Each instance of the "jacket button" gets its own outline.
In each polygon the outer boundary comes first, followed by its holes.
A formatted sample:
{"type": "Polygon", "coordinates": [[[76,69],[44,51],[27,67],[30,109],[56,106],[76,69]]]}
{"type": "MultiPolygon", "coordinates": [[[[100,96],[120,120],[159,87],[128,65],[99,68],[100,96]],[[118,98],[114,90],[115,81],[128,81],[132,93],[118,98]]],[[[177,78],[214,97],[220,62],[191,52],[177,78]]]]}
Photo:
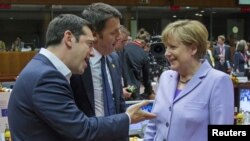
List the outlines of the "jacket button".
{"type": "Polygon", "coordinates": [[[171,106],[169,106],[169,111],[171,111],[171,106]]]}
{"type": "Polygon", "coordinates": [[[166,121],[166,127],[170,126],[169,125],[168,121],[167,123],[166,121]]]}
{"type": "Polygon", "coordinates": [[[168,141],[165,139],[163,139],[163,141],[168,141]]]}

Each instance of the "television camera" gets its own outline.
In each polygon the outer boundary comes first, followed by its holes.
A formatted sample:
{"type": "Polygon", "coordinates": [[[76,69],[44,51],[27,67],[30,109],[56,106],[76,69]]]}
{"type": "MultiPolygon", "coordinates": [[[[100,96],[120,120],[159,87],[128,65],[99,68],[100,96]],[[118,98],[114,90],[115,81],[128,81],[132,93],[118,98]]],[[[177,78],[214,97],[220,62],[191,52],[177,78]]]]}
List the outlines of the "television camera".
{"type": "Polygon", "coordinates": [[[164,45],[161,41],[161,40],[160,36],[155,36],[151,38],[151,41],[149,53],[148,55],[150,64],[149,73],[150,71],[150,77],[152,81],[156,81],[153,79],[158,78],[159,78],[162,72],[169,69],[169,64],[166,58],[165,57],[165,53],[166,49],[164,45]]]}

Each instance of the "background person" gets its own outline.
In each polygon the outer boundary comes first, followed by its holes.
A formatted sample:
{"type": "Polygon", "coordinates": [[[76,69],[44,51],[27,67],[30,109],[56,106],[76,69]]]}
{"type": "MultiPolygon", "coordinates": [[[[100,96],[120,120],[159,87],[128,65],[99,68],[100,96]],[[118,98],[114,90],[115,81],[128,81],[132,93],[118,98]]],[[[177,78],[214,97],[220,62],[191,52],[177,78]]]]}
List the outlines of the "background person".
{"type": "Polygon", "coordinates": [[[115,51],[118,52],[123,51],[124,48],[127,43],[128,43],[129,39],[130,32],[128,30],[124,25],[121,25],[119,31],[120,29],[120,33],[119,38],[115,45],[115,51]]]}
{"type": "Polygon", "coordinates": [[[169,24],[162,32],[162,40],[166,47],[166,51],[165,55],[170,64],[170,70],[166,71],[161,75],[155,101],[152,112],[156,114],[157,118],[149,121],[146,128],[144,139],[144,141],[161,141],[165,140],[170,141],[207,141],[208,133],[208,124],[234,124],[234,102],[233,85],[229,76],[223,72],[213,69],[207,61],[203,59],[207,50],[207,46],[208,32],[204,25],[198,21],[194,20],[181,20],[169,24]]]}
{"type": "Polygon", "coordinates": [[[29,141],[76,141],[117,140],[128,136],[129,122],[134,123],[155,116],[152,114],[137,110],[146,103],[141,103],[128,108],[126,113],[115,115],[109,117],[91,118],[87,117],[83,112],[79,110],[75,104],[73,93],[69,83],[70,78],[72,73],[79,74],[83,73],[87,66],[87,62],[90,56],[93,56],[92,44],[94,39],[91,31],[89,27],[89,23],[85,20],[74,15],[67,14],[65,15],[60,15],[52,20],[49,24],[46,34],[46,43],[47,49],[42,48],[38,54],[27,64],[18,77],[14,86],[9,100],[8,109],[8,120],[13,141],[18,141],[22,140],[29,141]]]}
{"type": "Polygon", "coordinates": [[[0,53],[2,51],[6,51],[6,49],[5,42],[1,40],[0,41],[0,53]]]}
{"type": "Polygon", "coordinates": [[[17,37],[14,42],[13,42],[11,47],[11,51],[21,51],[22,49],[23,47],[24,49],[24,43],[21,39],[21,37],[17,37]]]}
{"type": "Polygon", "coordinates": [[[212,67],[215,67],[215,64],[212,52],[210,48],[211,48],[211,44],[208,40],[207,42],[207,51],[205,56],[205,60],[206,58],[207,60],[212,67]]]}
{"type": "Polygon", "coordinates": [[[112,60],[117,60],[117,64],[119,64],[118,71],[119,72],[120,72],[123,89],[123,96],[125,100],[127,100],[131,97],[132,93],[128,91],[128,87],[123,87],[128,84],[126,83],[128,82],[123,81],[125,80],[124,77],[125,73],[124,75],[124,67],[126,64],[123,59],[124,59],[124,48],[125,46],[128,42],[128,40],[130,33],[126,27],[122,25],[121,24],[120,30],[120,34],[117,41],[115,45],[115,51],[110,54],[110,57],[115,59],[112,60]]]}
{"type": "Polygon", "coordinates": [[[154,99],[154,95],[152,89],[150,77],[149,72],[149,59],[147,54],[144,50],[144,47],[147,46],[150,40],[150,34],[144,29],[140,29],[135,40],[132,42],[127,43],[124,49],[124,61],[126,64],[124,67],[124,78],[127,85],[131,85],[137,87],[136,92],[132,95],[133,100],[148,99],[154,99]],[[140,93],[140,89],[142,83],[144,87],[144,92],[142,96],[140,93]]]}
{"type": "Polygon", "coordinates": [[[248,67],[248,60],[247,53],[248,47],[245,40],[240,40],[238,44],[237,42],[236,49],[236,50],[234,54],[234,66],[235,72],[239,73],[240,72],[245,72],[248,67]]]}
{"type": "Polygon", "coordinates": [[[215,69],[222,71],[229,74],[231,71],[231,55],[230,46],[226,44],[225,43],[225,36],[223,35],[219,35],[218,38],[216,47],[214,49],[213,53],[215,61],[215,69]]]}

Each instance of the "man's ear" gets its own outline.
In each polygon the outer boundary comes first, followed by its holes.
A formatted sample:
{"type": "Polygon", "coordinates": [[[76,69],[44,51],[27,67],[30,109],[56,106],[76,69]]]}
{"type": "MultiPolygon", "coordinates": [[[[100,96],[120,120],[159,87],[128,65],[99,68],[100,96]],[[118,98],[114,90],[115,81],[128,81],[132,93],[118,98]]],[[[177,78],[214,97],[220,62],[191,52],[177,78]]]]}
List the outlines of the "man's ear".
{"type": "Polygon", "coordinates": [[[67,47],[71,48],[72,47],[73,37],[73,33],[72,35],[71,31],[67,30],[64,32],[64,42],[67,47]]]}

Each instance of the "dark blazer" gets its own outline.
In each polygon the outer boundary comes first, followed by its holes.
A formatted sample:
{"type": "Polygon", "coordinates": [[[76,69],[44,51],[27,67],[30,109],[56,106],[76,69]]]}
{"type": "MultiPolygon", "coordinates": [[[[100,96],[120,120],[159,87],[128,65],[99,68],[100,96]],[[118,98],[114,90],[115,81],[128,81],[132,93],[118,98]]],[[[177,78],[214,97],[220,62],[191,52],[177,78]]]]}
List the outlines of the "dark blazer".
{"type": "MultiPolygon", "coordinates": [[[[92,77],[91,68],[89,67],[88,66],[83,75],[73,75],[71,78],[71,82],[70,82],[72,89],[74,93],[74,97],[77,105],[80,110],[81,110],[89,116],[95,116],[94,94],[94,91],[92,77]]],[[[119,66],[119,65],[116,59],[109,56],[108,57],[107,62],[112,80],[113,86],[113,92],[114,92],[113,96],[116,109],[116,113],[121,113],[125,112],[126,108],[125,106],[125,102],[122,96],[122,92],[121,77],[119,70],[118,72],[119,66]]]]}
{"type": "Polygon", "coordinates": [[[220,47],[218,46],[217,45],[214,49],[213,56],[214,54],[215,64],[215,69],[220,70],[227,73],[228,66],[226,62],[227,61],[229,61],[230,65],[231,66],[232,66],[231,63],[232,65],[231,60],[231,55],[230,46],[226,45],[224,46],[225,52],[225,60],[224,64],[221,64],[220,61],[219,57],[220,51],[220,47]]]}
{"type": "Polygon", "coordinates": [[[150,78],[149,73],[149,60],[148,56],[140,45],[137,44],[133,42],[131,42],[126,45],[124,49],[124,58],[123,60],[125,65],[124,66],[124,74],[125,74],[124,78],[128,85],[136,85],[138,89],[137,94],[138,95],[141,82],[142,81],[145,88],[145,91],[148,95],[151,94],[152,90],[150,78]]]}
{"type": "Polygon", "coordinates": [[[15,84],[9,100],[8,111],[8,119],[13,141],[104,141],[117,140],[128,136],[129,120],[128,116],[124,113],[111,116],[104,118],[103,117],[97,118],[95,117],[89,118],[81,111],[76,106],[71,88],[67,80],[52,64],[45,56],[38,54],[28,63],[19,76],[15,84]]]}
{"type": "Polygon", "coordinates": [[[245,67],[244,69],[245,62],[244,58],[241,54],[240,52],[236,51],[234,54],[234,66],[235,72],[238,68],[239,72],[245,72],[245,67]]]}
{"type": "Polygon", "coordinates": [[[112,58],[116,58],[115,59],[119,65],[119,69],[118,71],[121,75],[123,79],[122,80],[123,86],[127,86],[128,85],[126,81],[126,79],[124,79],[125,73],[124,69],[127,68],[127,63],[124,63],[124,49],[120,51],[115,51],[110,54],[109,56],[112,56],[112,58]]]}

